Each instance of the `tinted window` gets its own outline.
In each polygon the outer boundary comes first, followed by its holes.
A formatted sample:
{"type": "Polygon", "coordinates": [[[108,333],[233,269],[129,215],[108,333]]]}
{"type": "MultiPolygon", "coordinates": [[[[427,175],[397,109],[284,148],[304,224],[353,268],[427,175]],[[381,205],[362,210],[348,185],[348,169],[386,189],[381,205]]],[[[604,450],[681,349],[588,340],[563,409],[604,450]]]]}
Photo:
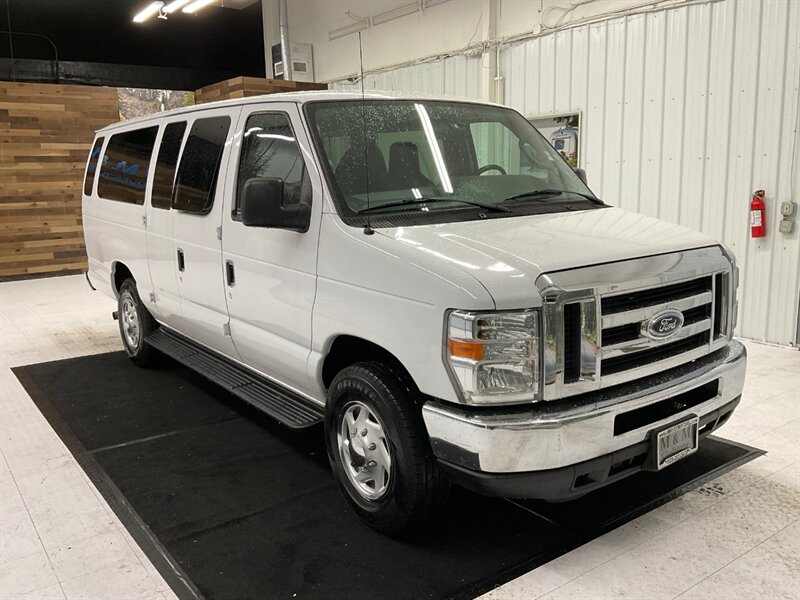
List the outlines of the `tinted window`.
{"type": "Polygon", "coordinates": [[[310,184],[306,168],[288,118],[285,114],[257,114],[248,118],[244,131],[242,151],[239,166],[237,184],[237,195],[234,212],[234,218],[240,217],[241,192],[245,183],[251,178],[264,177],[281,178],[284,183],[284,204],[289,204],[303,202],[310,203],[310,184]]]}
{"type": "Polygon", "coordinates": [[[104,138],[102,137],[97,139],[91,151],[88,161],[84,185],[84,195],[91,195],[93,190],[93,184],[100,154],[104,140],[104,138]]]}
{"type": "Polygon", "coordinates": [[[158,127],[153,126],[112,135],[106,149],[99,175],[98,194],[101,198],[136,204],[144,204],[146,180],[158,127]]]}
{"type": "Polygon", "coordinates": [[[151,202],[153,207],[164,209],[170,208],[176,169],[181,146],[187,123],[183,122],[171,123],[166,126],[159,149],[154,174],[151,202]]]}
{"type": "Polygon", "coordinates": [[[185,145],[178,171],[172,207],[182,211],[205,214],[210,211],[213,204],[213,195],[225,142],[230,125],[230,118],[226,116],[199,119],[194,122],[185,145]]]}

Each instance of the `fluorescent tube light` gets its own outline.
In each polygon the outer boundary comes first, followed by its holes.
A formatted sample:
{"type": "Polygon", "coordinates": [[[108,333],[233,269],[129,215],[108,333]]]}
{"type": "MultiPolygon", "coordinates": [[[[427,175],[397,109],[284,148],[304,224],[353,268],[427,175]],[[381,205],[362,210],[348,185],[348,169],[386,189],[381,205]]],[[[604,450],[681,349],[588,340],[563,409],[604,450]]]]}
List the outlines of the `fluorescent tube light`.
{"type": "Polygon", "coordinates": [[[218,1],[219,0],[196,0],[183,8],[181,12],[188,13],[193,13],[209,5],[218,1]]]}
{"type": "Polygon", "coordinates": [[[256,137],[261,138],[280,140],[288,142],[294,142],[297,140],[293,137],[277,134],[258,133],[260,134],[256,134],[256,137]]]}
{"type": "Polygon", "coordinates": [[[418,103],[414,105],[422,124],[424,133],[433,156],[434,161],[444,192],[448,194],[453,194],[453,188],[441,150],[435,136],[434,130],[425,106],[418,103]]]}
{"type": "Polygon", "coordinates": [[[161,8],[163,7],[164,3],[163,1],[154,1],[144,9],[134,16],[133,22],[140,23],[145,21],[153,16],[158,13],[161,8]]]}
{"type": "Polygon", "coordinates": [[[335,30],[329,31],[329,40],[334,40],[359,31],[366,29],[370,26],[368,18],[335,30]]]}
{"type": "Polygon", "coordinates": [[[419,11],[420,7],[418,2],[412,2],[392,10],[386,11],[372,17],[372,26],[390,21],[419,11]]]}
{"type": "Polygon", "coordinates": [[[174,0],[168,4],[162,9],[165,14],[170,14],[182,8],[193,0],[174,0]]]}

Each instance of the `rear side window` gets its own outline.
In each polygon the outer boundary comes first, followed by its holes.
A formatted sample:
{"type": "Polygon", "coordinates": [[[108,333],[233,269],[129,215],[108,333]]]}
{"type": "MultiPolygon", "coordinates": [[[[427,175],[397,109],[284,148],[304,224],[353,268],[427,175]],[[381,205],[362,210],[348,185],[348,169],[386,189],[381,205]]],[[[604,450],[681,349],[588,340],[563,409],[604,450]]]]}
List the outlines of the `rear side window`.
{"type": "Polygon", "coordinates": [[[163,209],[170,208],[178,158],[187,123],[185,121],[167,124],[159,148],[154,174],[151,201],[152,207],[163,209]]]}
{"type": "Polygon", "coordinates": [[[154,126],[112,135],[107,146],[100,171],[98,185],[98,194],[101,198],[140,205],[144,203],[147,176],[158,127],[154,126]]]}
{"type": "Polygon", "coordinates": [[[200,119],[194,121],[185,145],[178,170],[172,207],[181,211],[207,215],[213,206],[214,192],[225,142],[230,126],[230,118],[225,116],[200,119]]]}
{"type": "Polygon", "coordinates": [[[95,175],[104,139],[105,138],[101,137],[96,140],[89,157],[87,167],[84,184],[84,194],[88,196],[92,194],[95,175]]]}

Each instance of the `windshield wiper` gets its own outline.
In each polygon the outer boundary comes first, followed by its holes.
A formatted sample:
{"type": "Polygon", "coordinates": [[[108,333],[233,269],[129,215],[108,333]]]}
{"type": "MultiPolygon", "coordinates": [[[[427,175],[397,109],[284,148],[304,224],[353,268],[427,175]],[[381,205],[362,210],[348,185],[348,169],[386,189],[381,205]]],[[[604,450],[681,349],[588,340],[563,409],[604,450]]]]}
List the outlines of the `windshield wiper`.
{"type": "Polygon", "coordinates": [[[503,202],[512,202],[520,200],[535,199],[547,200],[560,195],[568,194],[580,196],[589,200],[595,203],[604,205],[604,202],[600,199],[592,195],[568,190],[554,189],[548,188],[539,190],[517,194],[504,199],[503,202]]]}
{"type": "Polygon", "coordinates": [[[444,202],[452,202],[476,206],[492,212],[511,212],[509,208],[504,206],[477,201],[442,197],[422,197],[420,198],[412,198],[375,205],[360,210],[355,214],[363,214],[375,211],[381,209],[410,205],[414,205],[444,202]]]}

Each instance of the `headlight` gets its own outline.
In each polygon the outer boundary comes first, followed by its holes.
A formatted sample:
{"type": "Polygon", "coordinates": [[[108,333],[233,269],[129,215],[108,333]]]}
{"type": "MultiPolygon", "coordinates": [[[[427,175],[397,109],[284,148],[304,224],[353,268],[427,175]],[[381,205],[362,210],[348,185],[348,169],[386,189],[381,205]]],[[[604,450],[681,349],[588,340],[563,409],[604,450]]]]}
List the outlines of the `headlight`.
{"type": "Polygon", "coordinates": [[[445,353],[447,366],[467,403],[476,404],[530,402],[540,398],[540,328],[539,310],[526,310],[525,311],[476,313],[459,311],[449,312],[445,353]]]}

